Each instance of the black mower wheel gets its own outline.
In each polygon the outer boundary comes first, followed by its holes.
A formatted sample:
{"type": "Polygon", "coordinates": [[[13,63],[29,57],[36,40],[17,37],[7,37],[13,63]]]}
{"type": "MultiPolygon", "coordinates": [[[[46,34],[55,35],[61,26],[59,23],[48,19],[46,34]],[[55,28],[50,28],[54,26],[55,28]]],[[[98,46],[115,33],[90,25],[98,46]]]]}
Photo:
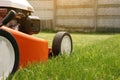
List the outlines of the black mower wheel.
{"type": "Polygon", "coordinates": [[[0,29],[0,80],[4,77],[4,80],[6,78],[11,74],[15,73],[18,68],[19,64],[19,49],[16,41],[14,37],[8,32],[4,30],[0,29]]]}
{"type": "Polygon", "coordinates": [[[71,35],[67,32],[58,32],[55,36],[53,40],[52,47],[52,51],[53,55],[52,53],[53,56],[58,56],[59,54],[63,54],[70,55],[70,53],[71,53],[73,48],[72,39],[71,35]]]}

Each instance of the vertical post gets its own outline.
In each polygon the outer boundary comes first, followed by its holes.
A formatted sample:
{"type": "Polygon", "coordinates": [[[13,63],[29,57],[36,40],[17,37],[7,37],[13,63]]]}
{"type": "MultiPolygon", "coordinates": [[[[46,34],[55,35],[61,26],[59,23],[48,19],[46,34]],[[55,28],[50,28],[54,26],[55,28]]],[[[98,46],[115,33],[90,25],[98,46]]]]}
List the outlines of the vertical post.
{"type": "Polygon", "coordinates": [[[94,0],[94,4],[93,2],[94,6],[94,31],[96,31],[97,27],[97,22],[98,10],[98,0],[94,0]]]}
{"type": "Polygon", "coordinates": [[[56,17],[57,5],[57,0],[53,0],[53,6],[54,4],[53,9],[54,7],[53,12],[53,30],[55,30],[56,26],[56,17]]]}

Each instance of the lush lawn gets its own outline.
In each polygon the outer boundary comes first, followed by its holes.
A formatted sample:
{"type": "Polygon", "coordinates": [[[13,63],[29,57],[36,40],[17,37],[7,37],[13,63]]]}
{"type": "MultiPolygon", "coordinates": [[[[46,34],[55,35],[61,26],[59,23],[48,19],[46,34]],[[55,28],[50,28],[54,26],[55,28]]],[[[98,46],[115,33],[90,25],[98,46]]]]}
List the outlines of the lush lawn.
{"type": "MultiPolygon", "coordinates": [[[[10,80],[120,80],[120,35],[118,34],[74,34],[76,33],[72,34],[74,48],[73,53],[69,56],[59,56],[55,58],[53,58],[49,60],[45,63],[31,64],[26,68],[18,70],[19,71],[15,73],[14,76],[12,76],[10,80]]],[[[42,38],[43,38],[49,41],[49,46],[51,46],[52,38],[53,40],[54,33],[44,33],[44,32],[37,35],[33,35],[42,38]]]]}

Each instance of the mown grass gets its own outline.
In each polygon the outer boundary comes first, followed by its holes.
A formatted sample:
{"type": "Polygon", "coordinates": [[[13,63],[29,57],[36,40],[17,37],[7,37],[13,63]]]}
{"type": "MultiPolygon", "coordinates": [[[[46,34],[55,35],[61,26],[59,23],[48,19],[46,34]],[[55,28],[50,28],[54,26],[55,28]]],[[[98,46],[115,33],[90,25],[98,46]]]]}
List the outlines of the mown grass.
{"type": "MultiPolygon", "coordinates": [[[[14,75],[9,78],[9,80],[120,80],[120,40],[120,34],[81,34],[77,34],[73,33],[72,35],[74,47],[74,49],[71,55],[69,56],[65,56],[65,55],[50,59],[45,63],[40,62],[40,63],[33,64],[29,64],[27,68],[24,68],[17,71],[14,75]]],[[[35,36],[46,39],[49,41],[49,46],[51,46],[52,39],[54,35],[54,33],[44,33],[44,32],[37,35],[33,35],[35,36]]]]}

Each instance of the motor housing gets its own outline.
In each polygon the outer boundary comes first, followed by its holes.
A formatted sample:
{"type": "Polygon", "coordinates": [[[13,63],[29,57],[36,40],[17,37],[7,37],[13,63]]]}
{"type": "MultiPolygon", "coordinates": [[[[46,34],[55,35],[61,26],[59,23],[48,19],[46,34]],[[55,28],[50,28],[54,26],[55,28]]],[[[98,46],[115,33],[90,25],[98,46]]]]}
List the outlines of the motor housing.
{"type": "Polygon", "coordinates": [[[36,34],[40,32],[40,21],[39,17],[35,16],[28,16],[25,22],[25,32],[28,34],[36,34]]]}

